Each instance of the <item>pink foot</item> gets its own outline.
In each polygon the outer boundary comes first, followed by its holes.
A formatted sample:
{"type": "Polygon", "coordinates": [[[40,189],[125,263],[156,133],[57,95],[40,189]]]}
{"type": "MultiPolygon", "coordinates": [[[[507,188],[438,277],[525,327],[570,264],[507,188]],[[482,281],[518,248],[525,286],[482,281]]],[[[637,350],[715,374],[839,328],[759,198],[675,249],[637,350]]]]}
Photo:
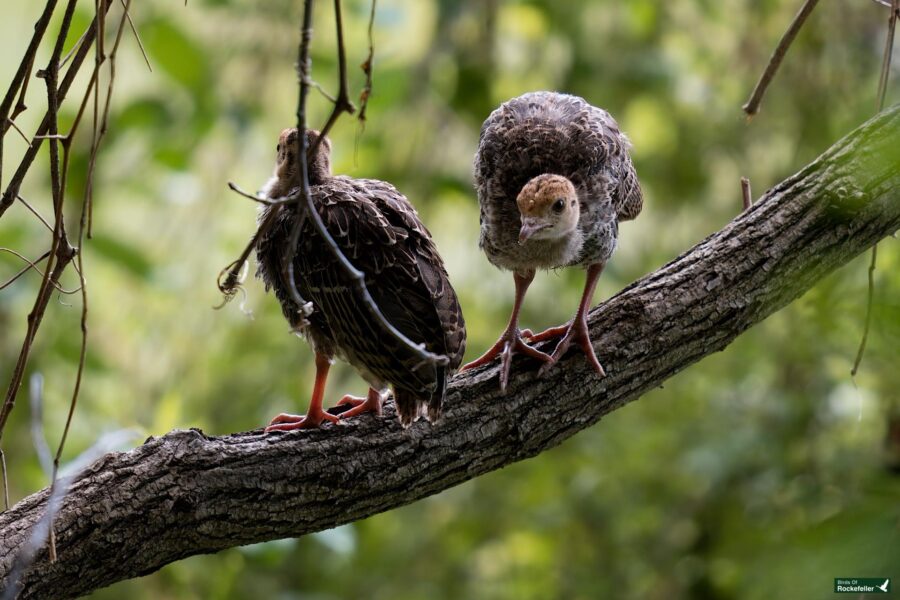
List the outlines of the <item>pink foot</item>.
{"type": "Polygon", "coordinates": [[[549,361],[541,367],[539,374],[543,375],[551,369],[568,350],[574,341],[586,356],[589,362],[600,377],[605,377],[606,373],[597,358],[590,339],[590,335],[586,320],[576,318],[573,322],[567,325],[549,329],[537,336],[542,336],[553,330],[554,334],[542,339],[547,339],[565,331],[564,335],[557,345],[549,361]]]}
{"type": "Polygon", "coordinates": [[[527,337],[531,334],[530,330],[521,331],[515,328],[506,330],[492,347],[479,358],[463,366],[459,371],[464,371],[491,363],[499,354],[501,358],[500,385],[501,391],[505,391],[508,382],[512,356],[517,353],[523,354],[546,363],[552,362],[552,357],[530,346],[523,341],[523,336],[527,337]]]}
{"type": "Polygon", "coordinates": [[[533,344],[542,342],[551,339],[559,337],[567,333],[571,325],[571,322],[563,325],[548,328],[541,332],[535,334],[528,329],[521,331],[523,337],[533,344]]]}
{"type": "Polygon", "coordinates": [[[358,397],[350,395],[346,395],[338,402],[338,406],[348,404],[354,407],[340,414],[338,418],[344,419],[368,412],[372,412],[377,416],[382,416],[382,409],[383,397],[381,393],[376,390],[370,388],[366,398],[358,397]]]}
{"type": "Polygon", "coordinates": [[[311,409],[307,415],[296,415],[284,413],[280,414],[274,418],[266,428],[264,432],[279,431],[289,431],[299,429],[319,428],[324,421],[327,421],[335,423],[339,421],[338,417],[325,412],[320,409],[317,411],[311,409]]]}

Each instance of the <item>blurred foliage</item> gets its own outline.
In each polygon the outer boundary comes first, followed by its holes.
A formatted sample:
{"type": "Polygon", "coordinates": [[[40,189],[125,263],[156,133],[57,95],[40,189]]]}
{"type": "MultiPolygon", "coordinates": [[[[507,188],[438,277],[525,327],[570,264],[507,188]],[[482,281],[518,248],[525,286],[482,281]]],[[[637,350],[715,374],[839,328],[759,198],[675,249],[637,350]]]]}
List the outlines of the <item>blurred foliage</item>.
{"type": "MultiPolygon", "coordinates": [[[[187,559],[150,576],[96,592],[93,598],[649,598],[829,598],[834,576],[900,576],[900,478],[886,468],[885,433],[900,412],[900,249],[890,238],[881,245],[872,336],[856,386],[848,376],[863,325],[867,257],[861,257],[734,343],[552,451],[404,508],[331,531],[187,559]]],[[[511,276],[494,270],[477,250],[478,214],[471,183],[471,163],[480,124],[494,106],[512,96],[538,87],[570,91],[612,111],[634,142],[634,156],[648,202],[639,220],[623,225],[620,247],[599,285],[602,298],[665,263],[732,219],[741,207],[739,176],[750,176],[756,198],[873,114],[887,10],[867,0],[821,4],[799,36],[752,124],[739,111],[798,1],[523,1],[380,0],[375,28],[375,86],[365,131],[344,117],[333,132],[335,171],[392,181],[413,200],[438,241],[462,301],[469,327],[469,359],[492,343],[508,317],[512,298],[511,276]]],[[[217,312],[216,275],[236,256],[255,227],[255,206],[225,190],[228,179],[253,190],[272,172],[277,134],[295,121],[298,1],[144,0],[132,10],[154,69],[149,73],[129,33],[121,49],[110,131],[99,163],[94,230],[85,255],[90,295],[90,353],[80,402],[64,457],[70,460],[105,432],[131,427],[149,435],[194,426],[215,434],[259,427],[278,411],[304,409],[314,372],[309,348],[289,334],[276,303],[250,276],[243,313],[236,302],[217,312]]],[[[61,433],[78,359],[78,296],[51,303],[28,371],[45,375],[46,428],[52,445],[61,433]]],[[[568,320],[579,298],[583,274],[571,271],[539,275],[523,310],[524,325],[539,328],[568,320]]],[[[47,484],[29,439],[26,385],[4,437],[13,502],[47,484]]],[[[39,278],[30,274],[0,294],[0,376],[8,381],[39,278]]],[[[0,82],[9,82],[41,3],[8,1],[0,11],[0,82]]],[[[49,236],[19,204],[0,221],[0,244],[37,257],[49,236]]],[[[314,50],[314,78],[329,90],[335,88],[334,35],[330,3],[319,2],[314,50]]],[[[350,65],[365,58],[368,3],[348,0],[345,10],[350,65]]],[[[47,215],[51,212],[45,167],[37,166],[22,192],[47,215]]],[[[329,397],[364,390],[363,382],[342,364],[329,380],[329,397]]],[[[88,138],[76,142],[69,193],[82,194],[88,138]]],[[[6,143],[6,177],[26,145],[12,134],[6,143]]],[[[0,253],[0,281],[20,268],[16,259],[0,253]]],[[[330,105],[315,93],[312,123],[322,123],[330,105]]],[[[94,3],[81,3],[75,25],[86,25],[94,3]]],[[[29,110],[18,125],[33,132],[39,113],[29,110]]],[[[895,65],[888,103],[897,102],[900,74],[895,65]]],[[[42,86],[34,85],[28,103],[40,107],[42,86]]],[[[360,90],[364,75],[354,67],[350,83],[360,90]]]]}

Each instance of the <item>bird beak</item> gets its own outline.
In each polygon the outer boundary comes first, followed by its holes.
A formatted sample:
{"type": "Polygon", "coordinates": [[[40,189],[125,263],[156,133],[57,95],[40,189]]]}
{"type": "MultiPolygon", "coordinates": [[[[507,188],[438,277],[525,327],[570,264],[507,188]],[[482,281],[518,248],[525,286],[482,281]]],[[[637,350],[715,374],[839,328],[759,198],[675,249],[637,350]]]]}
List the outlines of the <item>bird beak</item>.
{"type": "Polygon", "coordinates": [[[536,233],[549,227],[549,224],[545,222],[541,222],[534,218],[530,217],[523,217],[519,235],[518,244],[523,244],[536,233]]]}

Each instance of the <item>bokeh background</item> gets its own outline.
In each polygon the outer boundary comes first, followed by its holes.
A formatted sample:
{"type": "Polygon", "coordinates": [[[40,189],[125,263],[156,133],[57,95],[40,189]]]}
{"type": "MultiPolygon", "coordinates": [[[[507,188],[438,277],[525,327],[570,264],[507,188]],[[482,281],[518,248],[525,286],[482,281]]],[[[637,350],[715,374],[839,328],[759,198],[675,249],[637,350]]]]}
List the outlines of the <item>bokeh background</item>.
{"type": "MultiPolygon", "coordinates": [[[[833,577],[900,576],[900,249],[895,239],[881,243],[870,347],[855,385],[849,374],[864,321],[867,255],[859,258],[741,338],[554,450],[400,509],[327,532],[182,560],[157,573],[94,593],[96,599],[355,598],[830,598],[833,577]]],[[[662,265],[735,217],[741,206],[739,177],[749,176],[756,198],[873,114],[888,10],[869,0],[822,3],[805,26],[752,123],[739,110],[800,2],[796,0],[636,1],[379,0],[375,29],[375,85],[364,132],[347,116],[334,129],[334,167],[339,173],[390,180],[411,198],[436,238],[465,309],[471,360],[492,343],[505,323],[512,301],[512,277],[491,267],[477,249],[478,215],[470,166],[481,122],[499,102],[531,89],[555,89],[578,94],[613,113],[631,138],[647,204],[639,220],[622,226],[620,248],[600,281],[598,300],[662,265]]],[[[272,171],[277,134],[294,123],[297,88],[294,70],[301,2],[284,0],[142,0],[132,11],[154,69],[149,72],[130,33],[121,47],[110,129],[99,163],[93,239],[84,250],[90,296],[90,348],[81,397],[64,457],[68,461],[108,432],[133,428],[136,439],[190,426],[218,435],[258,427],[279,411],[305,409],[314,370],[309,347],[290,334],[275,301],[249,276],[245,295],[217,312],[216,274],[238,254],[255,228],[256,206],[226,190],[227,180],[257,190],[272,171]]],[[[28,371],[45,377],[45,424],[51,447],[59,440],[74,381],[80,340],[78,296],[53,297],[28,371]]],[[[31,443],[27,381],[3,438],[13,502],[48,484],[31,443]]],[[[523,324],[538,329],[568,320],[579,299],[584,274],[572,271],[539,275],[524,305],[523,324]]],[[[32,273],[0,293],[0,377],[7,383],[40,278],[32,273]]],[[[0,87],[6,89],[42,3],[5,2],[0,10],[0,87]]],[[[17,203],[0,222],[0,245],[37,257],[48,245],[47,231],[17,203]]],[[[362,88],[369,3],[346,0],[345,14],[353,96],[362,88]]],[[[334,23],[330,3],[318,2],[313,77],[327,89],[335,90],[334,23]]],[[[51,214],[46,149],[22,189],[26,199],[51,214]]],[[[342,364],[329,380],[328,397],[365,390],[363,381],[342,364]]],[[[83,190],[88,139],[77,141],[69,189],[74,200],[83,190]]],[[[26,143],[11,133],[6,143],[7,176],[26,143]]],[[[311,97],[312,123],[323,123],[330,104],[315,92],[311,97]]],[[[21,268],[20,261],[0,253],[0,281],[21,268]]],[[[93,2],[80,5],[72,31],[81,32],[91,17],[93,2]]],[[[18,120],[28,133],[37,126],[35,109],[18,120]]],[[[900,100],[896,66],[887,104],[900,100]]],[[[42,85],[34,84],[30,103],[40,107],[42,85]]]]}

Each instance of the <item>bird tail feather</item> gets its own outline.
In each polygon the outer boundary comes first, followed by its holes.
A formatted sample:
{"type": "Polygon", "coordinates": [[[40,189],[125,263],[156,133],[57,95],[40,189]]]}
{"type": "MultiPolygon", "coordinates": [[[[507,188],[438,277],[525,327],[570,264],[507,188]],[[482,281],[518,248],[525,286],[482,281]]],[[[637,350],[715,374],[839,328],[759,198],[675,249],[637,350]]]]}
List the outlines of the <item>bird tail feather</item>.
{"type": "Polygon", "coordinates": [[[442,406],[446,391],[446,367],[438,365],[436,369],[436,386],[429,398],[422,397],[410,391],[394,388],[394,396],[398,414],[402,427],[409,427],[418,417],[422,416],[433,423],[437,422],[441,415],[442,406]]]}

